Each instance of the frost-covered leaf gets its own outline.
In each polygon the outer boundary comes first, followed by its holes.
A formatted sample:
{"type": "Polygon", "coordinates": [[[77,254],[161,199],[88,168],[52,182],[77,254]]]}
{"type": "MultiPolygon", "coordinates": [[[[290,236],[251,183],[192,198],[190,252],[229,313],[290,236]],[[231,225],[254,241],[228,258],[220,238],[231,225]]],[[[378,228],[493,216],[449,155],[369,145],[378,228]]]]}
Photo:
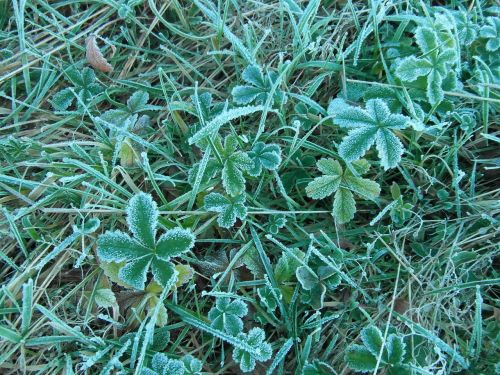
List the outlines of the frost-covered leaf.
{"type": "Polygon", "coordinates": [[[118,306],[117,303],[116,298],[112,290],[107,288],[102,288],[97,290],[95,294],[95,301],[98,306],[103,308],[114,307],[118,306]]]}
{"type": "Polygon", "coordinates": [[[284,214],[278,214],[276,215],[271,215],[269,216],[268,227],[267,225],[268,231],[272,234],[276,234],[280,231],[278,230],[282,228],[286,225],[287,220],[284,214]]]}
{"type": "Polygon", "coordinates": [[[302,375],[329,375],[336,374],[333,368],[328,364],[324,362],[318,360],[314,360],[313,363],[306,363],[303,368],[302,371],[302,375]]]}
{"type": "Polygon", "coordinates": [[[491,52],[495,52],[499,49],[500,45],[500,18],[496,17],[487,17],[487,23],[481,27],[480,34],[481,38],[487,38],[488,40],[486,44],[486,49],[491,52]]]}
{"type": "Polygon", "coordinates": [[[284,251],[281,256],[277,262],[274,270],[275,278],[278,283],[282,283],[291,280],[295,273],[298,268],[301,264],[299,261],[304,259],[305,255],[303,252],[296,248],[288,249],[294,256],[284,251]]]}
{"type": "Polygon", "coordinates": [[[331,158],[326,159],[321,159],[317,162],[317,166],[320,171],[324,173],[324,175],[315,179],[307,185],[306,190],[307,196],[314,199],[322,199],[329,196],[339,188],[342,178],[343,171],[339,162],[331,158]]]}
{"type": "Polygon", "coordinates": [[[103,90],[102,86],[97,83],[94,71],[90,68],[85,68],[80,70],[72,66],[65,71],[67,80],[73,84],[72,88],[66,88],[55,94],[51,101],[54,109],[57,110],[66,110],[71,106],[76,95],[78,99],[75,101],[78,108],[80,109],[98,94],[102,92],[103,90]]]}
{"type": "Polygon", "coordinates": [[[257,289],[257,293],[259,297],[259,302],[269,311],[273,313],[277,306],[277,303],[272,291],[270,287],[266,285],[257,289]]]}
{"type": "Polygon", "coordinates": [[[177,287],[187,283],[193,278],[195,270],[190,266],[186,264],[178,264],[174,266],[178,274],[177,277],[177,281],[175,285],[177,287]]]}
{"type": "Polygon", "coordinates": [[[143,244],[148,247],[154,247],[156,235],[157,220],[159,215],[157,206],[150,194],[140,193],[135,195],[129,202],[127,208],[127,222],[129,227],[135,238],[139,240],[143,244]]]}
{"type": "Polygon", "coordinates": [[[161,353],[156,353],[153,357],[151,363],[151,368],[144,368],[141,373],[141,375],[185,375],[184,365],[182,361],[168,358],[165,354],[161,353]]]}
{"type": "Polygon", "coordinates": [[[195,238],[191,231],[181,228],[174,228],[166,231],[159,239],[156,246],[157,250],[156,253],[159,258],[164,260],[168,260],[172,257],[178,256],[179,255],[190,250],[194,246],[194,242],[195,238]]]}
{"type": "Polygon", "coordinates": [[[281,151],[280,147],[276,144],[267,144],[267,145],[262,142],[257,142],[252,149],[248,154],[248,155],[253,162],[253,166],[247,172],[252,176],[259,176],[261,173],[263,168],[270,170],[276,170],[281,162],[281,151]]]}
{"type": "MultiPolygon", "coordinates": [[[[315,179],[307,185],[306,192],[309,197],[316,199],[321,199],[335,193],[332,214],[339,223],[346,223],[352,219],[356,210],[354,197],[351,191],[365,199],[375,199],[380,193],[380,187],[376,182],[354,175],[349,169],[343,170],[339,162],[331,158],[321,159],[317,162],[318,169],[326,174],[315,179]]],[[[363,158],[352,163],[353,169],[359,174],[363,174],[368,171],[369,165],[363,158]]]]}
{"type": "Polygon", "coordinates": [[[237,218],[244,220],[247,214],[247,210],[245,206],[245,196],[241,195],[236,197],[226,197],[218,193],[211,193],[204,198],[204,206],[207,211],[215,212],[219,213],[217,221],[220,226],[224,228],[229,228],[233,226],[237,218]]]}
{"type": "Polygon", "coordinates": [[[346,223],[352,220],[356,211],[355,201],[353,196],[351,192],[347,189],[341,188],[335,195],[333,205],[333,209],[332,213],[336,220],[340,223],[346,223]]]}
{"type": "MultiPolygon", "coordinates": [[[[442,102],[444,96],[442,85],[443,77],[446,77],[451,70],[451,66],[456,62],[457,57],[453,42],[451,45],[445,43],[441,43],[436,31],[428,27],[420,27],[416,29],[415,37],[418,45],[422,53],[422,57],[409,56],[399,62],[396,68],[395,73],[398,78],[404,82],[414,82],[420,77],[425,77],[426,87],[426,96],[431,105],[442,102]]],[[[453,41],[454,37],[446,37],[453,41]]]]}
{"type": "Polygon", "coordinates": [[[353,344],[348,347],[345,358],[347,365],[353,370],[366,373],[371,372],[375,369],[377,362],[377,358],[373,356],[369,350],[365,347],[361,345],[353,344]]]}
{"type": "Polygon", "coordinates": [[[270,359],[272,355],[272,349],[270,344],[265,341],[265,332],[260,328],[252,328],[247,334],[240,333],[237,338],[246,343],[254,349],[250,352],[236,347],[233,352],[233,360],[240,365],[241,372],[249,372],[254,370],[257,361],[264,362],[270,359]]]}
{"type": "MultiPolygon", "coordinates": [[[[254,65],[249,65],[244,70],[242,74],[242,78],[248,85],[240,85],[233,88],[232,93],[234,102],[238,104],[249,104],[253,102],[260,104],[264,104],[267,100],[277,76],[272,71],[264,75],[260,66],[254,65]]],[[[274,102],[283,103],[286,101],[286,95],[281,90],[276,89],[273,95],[271,106],[274,102]]]]}
{"type": "Polygon", "coordinates": [[[51,100],[51,103],[55,111],[64,111],[68,109],[71,105],[75,97],[72,90],[70,88],[66,88],[61,90],[54,95],[51,100]]]}
{"type": "Polygon", "coordinates": [[[355,161],[364,155],[375,142],[382,164],[385,169],[394,168],[399,162],[404,149],[401,143],[391,131],[405,129],[409,124],[410,119],[405,116],[397,114],[391,114],[386,102],[380,99],[371,99],[367,101],[365,110],[358,108],[349,108],[339,114],[334,120],[338,125],[351,129],[339,146],[339,154],[345,161],[355,161]]]}
{"type": "Polygon", "coordinates": [[[202,367],[202,362],[196,358],[191,355],[186,355],[181,358],[182,363],[183,361],[185,371],[185,375],[201,375],[202,367]]]}
{"type": "Polygon", "coordinates": [[[405,353],[405,344],[402,339],[402,338],[395,334],[390,334],[387,339],[388,363],[393,364],[393,365],[402,363],[405,353]]]}
{"type": "Polygon", "coordinates": [[[318,282],[319,280],[317,275],[307,267],[306,266],[302,266],[297,268],[296,272],[296,276],[303,289],[307,290],[311,290],[318,282]]]}
{"type": "Polygon", "coordinates": [[[416,58],[415,56],[410,56],[401,61],[396,70],[396,74],[402,81],[409,82],[413,82],[419,77],[423,76],[427,76],[432,70],[432,65],[429,60],[416,58]]]}
{"type": "Polygon", "coordinates": [[[366,348],[370,351],[373,356],[378,357],[383,344],[383,337],[381,331],[377,327],[373,326],[365,327],[361,332],[361,339],[366,348]]]}
{"type": "Polygon", "coordinates": [[[140,193],[131,198],[127,207],[127,222],[134,238],[120,231],[108,231],[99,237],[97,244],[97,253],[102,262],[123,262],[118,272],[118,279],[139,290],[144,290],[144,286],[150,266],[155,280],[163,287],[169,288],[177,281],[177,272],[169,259],[189,250],[193,247],[195,238],[191,231],[181,228],[170,229],[156,241],[156,235],[158,212],[156,204],[148,194],[140,193]]]}
{"type": "Polygon", "coordinates": [[[218,298],[216,301],[216,305],[208,312],[208,317],[211,321],[212,327],[236,337],[243,330],[243,322],[241,318],[247,315],[248,309],[246,305],[243,301],[239,300],[230,301],[230,298],[218,298]]]}

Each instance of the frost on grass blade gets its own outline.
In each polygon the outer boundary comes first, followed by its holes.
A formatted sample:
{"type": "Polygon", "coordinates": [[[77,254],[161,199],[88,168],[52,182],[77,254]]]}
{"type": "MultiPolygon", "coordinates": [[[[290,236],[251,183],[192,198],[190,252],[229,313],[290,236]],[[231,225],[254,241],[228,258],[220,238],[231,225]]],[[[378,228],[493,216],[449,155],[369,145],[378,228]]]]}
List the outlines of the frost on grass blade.
{"type": "Polygon", "coordinates": [[[231,228],[235,223],[237,218],[244,220],[247,214],[247,210],[245,206],[246,196],[242,195],[232,198],[228,198],[218,193],[211,193],[204,198],[204,206],[206,210],[219,213],[217,221],[220,226],[224,228],[231,228]]]}
{"type": "Polygon", "coordinates": [[[225,111],[216,116],[210,121],[201,129],[188,139],[189,144],[193,144],[198,142],[207,136],[215,134],[219,130],[221,126],[231,121],[241,117],[246,116],[259,111],[263,111],[264,107],[260,105],[256,106],[250,106],[233,108],[225,111]]]}
{"type": "Polygon", "coordinates": [[[260,328],[252,328],[247,334],[241,333],[238,335],[238,339],[248,344],[253,350],[251,352],[238,347],[234,348],[233,355],[233,360],[240,365],[241,372],[249,372],[254,370],[256,365],[256,361],[264,362],[270,359],[272,355],[272,349],[270,344],[265,341],[265,332],[260,328]]]}

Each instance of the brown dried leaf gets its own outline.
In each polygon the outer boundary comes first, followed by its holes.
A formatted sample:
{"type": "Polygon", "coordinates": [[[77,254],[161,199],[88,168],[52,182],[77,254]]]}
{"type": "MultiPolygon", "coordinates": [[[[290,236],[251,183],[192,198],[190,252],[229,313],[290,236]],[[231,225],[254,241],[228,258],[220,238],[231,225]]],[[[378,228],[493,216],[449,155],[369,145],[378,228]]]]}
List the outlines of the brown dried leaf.
{"type": "Polygon", "coordinates": [[[102,72],[107,73],[112,72],[113,68],[107,61],[102,54],[97,44],[95,35],[91,35],[86,38],[86,58],[89,64],[94,68],[102,72]]]}

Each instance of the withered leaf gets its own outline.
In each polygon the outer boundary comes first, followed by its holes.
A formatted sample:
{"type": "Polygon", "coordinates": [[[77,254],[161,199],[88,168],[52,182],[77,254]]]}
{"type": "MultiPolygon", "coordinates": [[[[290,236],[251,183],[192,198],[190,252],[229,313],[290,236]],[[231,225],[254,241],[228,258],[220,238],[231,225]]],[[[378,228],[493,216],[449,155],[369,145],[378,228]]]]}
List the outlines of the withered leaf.
{"type": "Polygon", "coordinates": [[[89,64],[94,68],[102,72],[107,73],[112,72],[113,68],[107,61],[104,57],[99,48],[96,41],[96,36],[92,34],[86,38],[86,58],[89,64]]]}

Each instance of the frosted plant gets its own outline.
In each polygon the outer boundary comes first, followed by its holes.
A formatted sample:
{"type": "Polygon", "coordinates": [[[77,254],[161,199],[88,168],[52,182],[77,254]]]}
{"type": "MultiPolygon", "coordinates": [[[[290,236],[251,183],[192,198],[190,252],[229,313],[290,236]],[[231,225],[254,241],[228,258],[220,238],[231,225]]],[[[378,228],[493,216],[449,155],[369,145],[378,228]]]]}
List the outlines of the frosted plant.
{"type": "MultiPolygon", "coordinates": [[[[233,88],[232,93],[234,102],[238,104],[248,104],[254,102],[260,104],[264,104],[267,100],[272,87],[279,75],[274,72],[268,72],[265,76],[263,73],[261,68],[256,65],[250,65],[243,70],[242,77],[247,84],[248,85],[237,86],[233,88]]],[[[287,98],[284,92],[276,89],[274,93],[271,105],[275,102],[278,104],[286,103],[287,98]]]]}
{"type": "Polygon", "coordinates": [[[143,113],[147,111],[159,111],[162,107],[148,104],[149,98],[149,93],[142,91],[136,91],[131,95],[127,101],[126,106],[116,109],[112,109],[105,112],[100,118],[102,120],[113,124],[119,127],[123,126],[123,125],[129,117],[143,113]]]}
{"type": "MultiPolygon", "coordinates": [[[[314,199],[322,199],[335,193],[332,214],[339,223],[344,223],[348,222],[353,218],[356,211],[356,207],[353,193],[367,199],[375,199],[380,193],[380,186],[374,181],[356,176],[349,169],[343,170],[340,164],[337,160],[330,158],[322,158],[317,163],[317,167],[324,175],[316,178],[307,185],[306,190],[307,196],[314,199]]],[[[369,164],[366,160],[362,159],[352,163],[352,166],[357,173],[361,175],[367,172],[369,168],[369,164]]]]}
{"type": "Polygon", "coordinates": [[[369,99],[366,104],[366,109],[349,106],[335,116],[334,122],[343,128],[349,129],[348,135],[344,137],[338,148],[339,155],[346,161],[351,162],[359,159],[375,144],[384,169],[395,168],[400,161],[404,150],[403,144],[392,131],[405,129],[409,124],[410,119],[400,114],[392,114],[389,109],[385,101],[378,99],[369,99]]]}
{"type": "Polygon", "coordinates": [[[409,56],[400,61],[395,72],[397,77],[404,82],[414,82],[420,77],[426,78],[426,94],[429,102],[433,105],[442,101],[444,97],[443,84],[445,83],[452,89],[456,84],[456,74],[451,70],[451,66],[457,61],[457,55],[454,48],[443,48],[442,44],[435,31],[428,27],[420,27],[416,30],[415,37],[416,41],[422,53],[422,57],[409,56]]]}
{"type": "Polygon", "coordinates": [[[124,19],[128,21],[131,21],[135,15],[135,7],[139,5],[144,1],[142,0],[122,0],[118,2],[118,15],[120,19],[124,19]]]}
{"type": "Polygon", "coordinates": [[[474,23],[468,11],[462,8],[461,7],[460,11],[453,13],[456,21],[457,29],[460,42],[468,46],[472,44],[476,39],[478,35],[479,27],[476,23],[474,23]]]}
{"type": "Polygon", "coordinates": [[[301,266],[296,269],[296,276],[301,286],[305,291],[303,300],[316,310],[323,308],[324,297],[327,290],[333,290],[340,284],[341,279],[338,273],[332,268],[328,266],[320,266],[313,270],[309,267],[301,266]]]}
{"type": "Polygon", "coordinates": [[[133,237],[121,231],[108,231],[99,237],[98,242],[97,254],[102,261],[109,262],[125,262],[124,266],[119,270],[118,276],[120,280],[137,289],[143,290],[147,278],[148,270],[151,268],[154,279],[164,288],[171,287],[177,280],[178,272],[170,261],[171,258],[190,250],[194,245],[195,238],[191,231],[180,228],[169,229],[156,240],[159,213],[156,205],[150,194],[139,193],[130,200],[127,209],[127,222],[133,237]]]}
{"type": "Polygon", "coordinates": [[[181,360],[184,365],[185,375],[201,375],[202,367],[202,362],[196,358],[190,355],[186,355],[181,358],[181,360]]]}
{"type": "Polygon", "coordinates": [[[239,339],[244,342],[254,350],[248,351],[241,348],[234,348],[233,355],[233,360],[240,365],[241,372],[248,372],[253,371],[256,365],[256,361],[264,362],[270,359],[272,355],[272,349],[270,344],[265,341],[265,332],[260,328],[253,328],[246,334],[241,332],[238,336],[239,339]]]}
{"type": "Polygon", "coordinates": [[[218,298],[214,307],[208,312],[208,317],[211,321],[211,326],[219,330],[227,333],[233,336],[236,336],[243,331],[243,322],[241,318],[247,315],[248,309],[246,305],[243,301],[239,300],[230,301],[230,298],[218,298]]]}
{"type": "Polygon", "coordinates": [[[267,225],[267,228],[270,233],[276,235],[279,231],[279,229],[283,228],[286,224],[287,220],[284,214],[279,214],[275,215],[270,215],[267,225]]]}
{"type": "Polygon", "coordinates": [[[270,286],[266,285],[257,289],[257,293],[259,297],[259,301],[261,305],[262,305],[270,312],[274,312],[277,306],[276,298],[274,296],[270,286]]]}
{"type": "Polygon", "coordinates": [[[496,17],[488,17],[487,24],[482,26],[480,32],[480,36],[487,39],[486,48],[489,52],[495,52],[499,49],[500,45],[500,18],[496,17]]]}
{"type": "Polygon", "coordinates": [[[318,360],[315,360],[311,363],[306,363],[303,368],[302,371],[302,375],[327,375],[334,374],[336,373],[332,367],[326,363],[318,360]]]}
{"type": "Polygon", "coordinates": [[[153,356],[151,364],[151,368],[145,368],[141,371],[141,375],[184,375],[185,373],[184,363],[182,361],[168,358],[165,354],[161,353],[157,353],[153,356]]]}
{"type": "MultiPolygon", "coordinates": [[[[247,153],[239,150],[238,137],[230,135],[225,138],[223,147],[218,137],[214,143],[214,147],[217,154],[217,158],[213,158],[208,161],[202,177],[202,182],[208,182],[209,179],[220,173],[222,179],[222,183],[227,193],[233,197],[237,196],[244,192],[246,180],[244,174],[244,172],[249,170],[254,167],[254,162],[247,153]]],[[[195,164],[189,174],[192,185],[198,173],[199,164],[195,164]]]]}
{"type": "Polygon", "coordinates": [[[211,193],[204,198],[204,206],[206,210],[219,213],[217,220],[220,227],[227,228],[232,227],[235,223],[237,218],[244,220],[247,214],[247,210],[245,206],[245,196],[241,195],[236,197],[225,197],[224,195],[217,193],[211,193]]]}
{"type": "Polygon", "coordinates": [[[281,162],[281,151],[280,147],[276,144],[267,144],[267,145],[262,142],[257,142],[252,149],[248,154],[253,162],[253,167],[248,170],[248,174],[252,176],[259,176],[262,172],[263,168],[270,170],[276,170],[281,162]]]}
{"type": "Polygon", "coordinates": [[[386,374],[391,375],[409,375],[413,373],[411,368],[416,366],[410,367],[405,356],[405,344],[400,336],[394,332],[388,335],[383,350],[382,347],[383,343],[383,337],[381,332],[376,326],[370,326],[361,330],[361,339],[364,345],[353,344],[348,347],[345,358],[348,365],[353,370],[365,373],[372,372],[376,369],[377,360],[382,349],[382,353],[379,365],[379,370],[384,369],[386,374]]]}
{"type": "Polygon", "coordinates": [[[52,98],[51,103],[55,111],[65,111],[70,107],[75,99],[75,94],[77,98],[76,105],[80,109],[93,98],[103,91],[103,87],[97,83],[94,71],[90,68],[84,68],[82,71],[74,67],[70,67],[66,71],[67,80],[75,86],[69,88],[65,88],[56,93],[52,98]]]}

